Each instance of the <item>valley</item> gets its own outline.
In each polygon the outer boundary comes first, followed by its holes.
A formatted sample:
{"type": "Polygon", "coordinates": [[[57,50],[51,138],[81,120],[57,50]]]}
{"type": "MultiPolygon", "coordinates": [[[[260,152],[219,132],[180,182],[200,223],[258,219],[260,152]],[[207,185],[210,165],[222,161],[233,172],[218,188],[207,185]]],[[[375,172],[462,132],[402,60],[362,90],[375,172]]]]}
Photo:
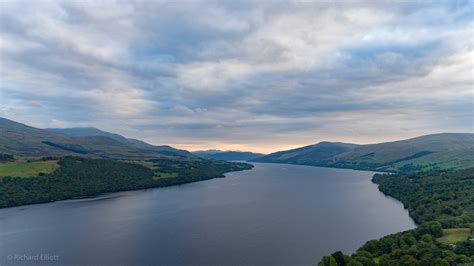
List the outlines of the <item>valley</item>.
{"type": "MultiPolygon", "coordinates": [[[[42,203],[62,202],[88,200],[133,190],[146,194],[147,189],[177,186],[176,193],[180,193],[180,185],[222,177],[259,178],[266,180],[264,185],[249,179],[244,190],[233,191],[237,201],[250,197],[279,205],[285,200],[299,206],[291,216],[279,213],[282,220],[298,217],[311,220],[319,229],[327,230],[325,223],[338,218],[342,214],[309,198],[312,193],[320,193],[321,200],[330,197],[333,205],[342,208],[339,201],[344,193],[346,200],[364,202],[357,210],[372,218],[362,223],[373,223],[371,228],[367,227],[362,235],[354,235],[345,231],[345,236],[328,236],[353,243],[346,245],[328,240],[320,242],[302,236],[298,230],[293,232],[310,245],[320,246],[314,258],[311,252],[297,252],[299,257],[283,256],[276,261],[284,260],[288,263],[318,261],[320,266],[345,265],[393,265],[400,262],[416,265],[455,265],[461,263],[471,263],[474,255],[474,244],[471,240],[474,228],[474,134],[458,133],[433,134],[405,140],[365,145],[337,142],[325,142],[266,155],[252,152],[211,150],[192,153],[166,145],[157,146],[94,128],[38,129],[11,120],[0,118],[0,209],[16,212],[14,207],[42,203]],[[391,204],[372,193],[376,186],[381,193],[401,201],[414,223],[396,222],[402,214],[396,207],[383,215],[395,221],[389,228],[374,232],[378,213],[391,204]],[[369,194],[388,205],[382,207],[364,197],[369,194]],[[341,184],[351,187],[354,191],[342,190],[341,184]],[[368,179],[362,179],[373,175],[371,184],[367,183],[368,179]],[[334,189],[335,197],[325,194],[334,189]],[[281,198],[280,191],[286,191],[286,198],[281,198]],[[307,216],[314,211],[318,212],[316,216],[307,216]],[[329,168],[347,168],[355,170],[330,169],[329,168]],[[371,241],[368,235],[378,239],[371,241]],[[306,187],[304,181],[312,186],[306,187]]],[[[248,244],[273,238],[263,229],[249,241],[240,242],[242,250],[248,250],[248,244]]],[[[200,261],[205,264],[224,261],[203,260],[189,252],[186,258],[200,261]]],[[[257,253],[248,257],[249,261],[271,262],[257,253]]],[[[352,217],[359,216],[353,206],[344,210],[352,217]]],[[[228,201],[222,194],[217,201],[208,198],[213,205],[228,201]]],[[[266,221],[280,230],[288,225],[266,221]]],[[[239,178],[225,182],[239,187],[239,178]]],[[[162,262],[178,263],[173,255],[162,262]]],[[[63,256],[80,260],[63,249],[63,256]]],[[[265,212],[266,205],[255,208],[255,212],[265,212]]],[[[344,229],[348,224],[340,223],[334,231],[344,229]]],[[[212,226],[230,226],[231,222],[227,221],[212,226]]],[[[269,213],[261,219],[270,219],[276,213],[269,213]]],[[[51,242],[51,247],[61,251],[56,242],[51,242]]],[[[161,246],[154,238],[146,240],[161,246]]],[[[167,224],[168,228],[176,231],[175,225],[167,224]]],[[[187,224],[185,230],[192,230],[192,224],[187,224]]],[[[232,259],[237,263],[246,262],[236,258],[232,259]]],[[[180,208],[189,208],[182,201],[180,208]]],[[[282,211],[296,207],[288,205],[282,211]]],[[[189,219],[195,215],[191,206],[191,211],[189,219]]],[[[270,251],[279,250],[275,245],[270,251]]],[[[174,245],[183,246],[181,241],[174,245]]],[[[165,191],[157,189],[156,194],[165,191]]],[[[245,217],[251,215],[243,211],[245,217]]]]}

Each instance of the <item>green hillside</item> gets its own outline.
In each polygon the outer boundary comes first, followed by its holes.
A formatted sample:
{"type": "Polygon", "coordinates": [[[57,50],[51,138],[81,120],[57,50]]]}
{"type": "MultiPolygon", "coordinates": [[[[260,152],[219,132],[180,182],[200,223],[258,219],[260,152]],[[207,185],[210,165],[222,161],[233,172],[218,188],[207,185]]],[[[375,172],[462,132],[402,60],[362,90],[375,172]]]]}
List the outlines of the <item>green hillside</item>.
{"type": "Polygon", "coordinates": [[[422,171],[438,169],[463,169],[474,167],[474,134],[466,133],[443,133],[423,136],[406,140],[397,141],[377,144],[361,145],[325,142],[296,149],[277,152],[252,160],[256,162],[268,162],[298,164],[344,168],[397,172],[407,172],[422,171]]]}
{"type": "Polygon", "coordinates": [[[417,158],[411,160],[398,162],[382,169],[389,171],[395,171],[398,169],[409,171],[407,172],[416,170],[423,171],[435,169],[465,169],[474,167],[474,152],[472,148],[471,149],[467,148],[468,149],[462,149],[444,152],[440,152],[431,154],[417,158]]]}
{"type": "Polygon", "coordinates": [[[101,136],[110,138],[128,146],[148,151],[157,152],[163,154],[172,156],[185,157],[194,157],[191,153],[185,150],[176,149],[170,146],[166,145],[160,145],[158,146],[152,145],[140,140],[129,138],[127,138],[118,134],[109,132],[103,131],[99,129],[91,127],[87,127],[85,128],[48,128],[45,130],[63,135],[77,137],[88,137],[101,136]]]}
{"type": "Polygon", "coordinates": [[[318,162],[322,162],[334,156],[351,150],[357,147],[359,145],[354,144],[335,142],[322,142],[320,143],[290,150],[277,152],[273,153],[251,160],[255,162],[282,163],[305,164],[310,164],[318,162]]]}
{"type": "Polygon", "coordinates": [[[464,133],[443,133],[423,136],[405,140],[377,144],[365,145],[360,146],[355,149],[345,153],[335,156],[328,164],[337,167],[344,167],[360,169],[373,169],[387,171],[397,171],[408,172],[424,170],[441,169],[464,169],[474,166],[474,134],[464,133]]]}
{"type": "Polygon", "coordinates": [[[182,157],[185,152],[179,152],[175,153],[168,149],[146,149],[124,143],[110,137],[101,135],[93,136],[70,136],[32,127],[3,118],[0,118],[0,153],[18,156],[33,157],[56,156],[78,155],[82,156],[119,159],[147,159],[165,157],[182,157]]]}

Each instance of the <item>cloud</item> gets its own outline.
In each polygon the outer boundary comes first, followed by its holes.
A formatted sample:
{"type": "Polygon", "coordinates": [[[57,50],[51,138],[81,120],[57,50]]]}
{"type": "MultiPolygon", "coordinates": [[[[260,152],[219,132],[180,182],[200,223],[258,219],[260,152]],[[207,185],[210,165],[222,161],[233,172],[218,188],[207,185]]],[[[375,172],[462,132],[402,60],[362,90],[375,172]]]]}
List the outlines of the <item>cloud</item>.
{"type": "Polygon", "coordinates": [[[327,140],[353,141],[365,143],[396,139],[443,131],[473,131],[473,78],[474,41],[472,12],[474,7],[471,1],[403,2],[387,2],[359,1],[355,2],[319,1],[270,2],[244,1],[237,3],[214,1],[125,1],[57,1],[4,1],[0,5],[0,115],[41,127],[64,125],[95,126],[159,144],[165,143],[193,149],[237,147],[259,151],[268,151],[327,140]]]}

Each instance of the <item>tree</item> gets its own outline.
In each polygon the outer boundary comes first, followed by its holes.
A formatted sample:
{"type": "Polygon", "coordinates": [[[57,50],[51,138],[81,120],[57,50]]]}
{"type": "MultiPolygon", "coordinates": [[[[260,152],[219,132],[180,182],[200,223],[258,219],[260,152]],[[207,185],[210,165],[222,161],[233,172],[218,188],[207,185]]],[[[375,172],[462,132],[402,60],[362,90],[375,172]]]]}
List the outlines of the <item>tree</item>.
{"type": "Polygon", "coordinates": [[[433,242],[433,238],[430,234],[426,234],[422,236],[421,241],[426,242],[424,243],[429,243],[433,242]]]}
{"type": "Polygon", "coordinates": [[[346,265],[345,260],[344,254],[340,251],[338,251],[336,252],[331,255],[335,260],[338,266],[344,266],[346,265]]]}
{"type": "Polygon", "coordinates": [[[319,261],[318,266],[337,266],[337,263],[334,257],[330,256],[324,256],[320,262],[319,261]]]}
{"type": "Polygon", "coordinates": [[[417,260],[412,256],[410,255],[405,255],[401,257],[401,261],[400,265],[403,266],[417,266],[418,264],[417,260]]]}
{"type": "Polygon", "coordinates": [[[436,259],[433,264],[433,266],[448,266],[450,265],[448,261],[444,259],[438,258],[440,259],[436,259]]]}
{"type": "Polygon", "coordinates": [[[437,222],[432,222],[430,226],[430,230],[432,235],[436,237],[441,237],[443,234],[442,227],[440,223],[436,221],[437,222]]]}

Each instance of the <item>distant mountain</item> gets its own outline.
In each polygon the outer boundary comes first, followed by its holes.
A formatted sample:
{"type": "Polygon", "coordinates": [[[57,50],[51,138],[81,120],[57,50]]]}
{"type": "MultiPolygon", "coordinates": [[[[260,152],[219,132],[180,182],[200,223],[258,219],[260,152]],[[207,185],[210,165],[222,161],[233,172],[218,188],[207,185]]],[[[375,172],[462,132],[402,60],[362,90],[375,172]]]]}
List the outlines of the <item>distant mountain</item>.
{"type": "Polygon", "coordinates": [[[407,172],[436,169],[462,169],[474,167],[474,134],[468,133],[443,133],[430,135],[404,140],[377,144],[359,145],[325,142],[296,149],[274,153],[252,160],[256,162],[273,162],[297,164],[371,170],[401,172],[407,172]]]}
{"type": "Polygon", "coordinates": [[[197,151],[193,151],[192,153],[200,157],[207,156],[211,155],[226,152],[224,151],[215,149],[211,149],[209,150],[197,151]]]}
{"type": "Polygon", "coordinates": [[[32,127],[10,120],[4,118],[0,118],[0,153],[21,156],[31,156],[36,157],[51,156],[79,155],[83,156],[122,159],[139,159],[182,156],[180,150],[179,154],[164,150],[144,149],[139,147],[124,143],[108,136],[101,135],[87,136],[70,136],[32,127]]]}
{"type": "Polygon", "coordinates": [[[163,154],[172,156],[193,157],[193,154],[185,150],[176,149],[170,146],[166,145],[152,145],[140,140],[125,137],[121,135],[114,133],[103,131],[99,129],[92,127],[76,128],[46,128],[46,130],[56,133],[69,136],[82,137],[102,136],[110,138],[129,146],[148,151],[157,152],[163,154]]]}
{"type": "Polygon", "coordinates": [[[208,150],[206,151],[199,151],[193,152],[193,154],[203,158],[232,161],[245,161],[257,158],[265,155],[263,154],[250,152],[234,151],[228,151],[212,150],[208,150]]]}
{"type": "Polygon", "coordinates": [[[279,163],[306,164],[311,164],[312,162],[323,161],[328,159],[336,155],[352,150],[358,146],[357,144],[344,143],[338,142],[319,142],[321,143],[306,146],[299,148],[283,151],[272,153],[262,157],[256,158],[250,161],[256,162],[279,163]]]}

